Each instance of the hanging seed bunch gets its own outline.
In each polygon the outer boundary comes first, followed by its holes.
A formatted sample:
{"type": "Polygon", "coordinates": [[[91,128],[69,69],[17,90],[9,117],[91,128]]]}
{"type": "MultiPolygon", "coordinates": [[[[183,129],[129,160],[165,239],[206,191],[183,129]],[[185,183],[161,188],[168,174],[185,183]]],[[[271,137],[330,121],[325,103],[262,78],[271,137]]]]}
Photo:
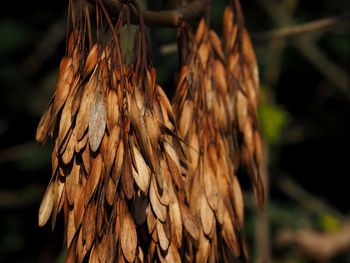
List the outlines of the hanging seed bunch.
{"type": "Polygon", "coordinates": [[[244,203],[241,187],[237,177],[238,167],[243,166],[250,177],[260,205],[264,203],[264,193],[259,171],[259,167],[261,160],[261,141],[257,123],[257,111],[259,83],[255,56],[246,30],[243,26],[239,3],[235,2],[237,20],[233,15],[233,9],[229,6],[224,12],[224,46],[214,31],[210,30],[202,18],[195,34],[185,27],[181,33],[180,41],[182,60],[183,64],[180,71],[175,98],[173,103],[177,119],[177,124],[180,134],[190,146],[188,148],[188,175],[186,179],[186,197],[192,211],[200,225],[199,240],[187,239],[186,255],[188,262],[228,262],[234,258],[240,258],[247,261],[248,253],[243,231],[244,219],[244,203]]]}
{"type": "Polygon", "coordinates": [[[262,157],[261,138],[258,126],[258,117],[257,113],[259,94],[259,85],[258,68],[255,55],[248,32],[244,26],[244,21],[240,5],[238,0],[234,0],[231,6],[226,7],[223,18],[223,29],[224,51],[226,59],[226,74],[229,92],[229,99],[231,102],[230,116],[233,133],[234,151],[235,155],[233,156],[236,169],[242,164],[248,174],[256,192],[257,199],[260,206],[264,204],[264,191],[259,169],[262,157]]]}
{"type": "Polygon", "coordinates": [[[55,92],[39,123],[36,138],[42,143],[50,137],[55,141],[52,156],[52,176],[39,210],[39,225],[44,226],[51,216],[53,228],[58,214],[63,209],[65,221],[65,232],[68,249],[66,262],[151,262],[158,260],[165,262],[181,262],[179,250],[182,245],[184,226],[195,239],[199,234],[195,221],[185,203],[184,184],[185,165],[183,151],[175,125],[175,119],[172,108],[163,90],[156,82],[156,70],[151,66],[147,50],[146,29],[138,7],[132,0],[123,6],[114,26],[101,0],[95,2],[96,32],[92,32],[93,28],[87,3],[81,0],[78,9],[70,0],[70,20],[72,24],[72,32],[68,42],[66,55],[62,60],[55,92]],[[135,34],[134,47],[130,61],[128,64],[120,46],[121,31],[124,21],[129,21],[131,7],[137,11],[139,24],[135,34]]]}
{"type": "Polygon", "coordinates": [[[188,237],[186,246],[186,261],[191,262],[228,262],[231,258],[246,257],[246,250],[244,238],[241,233],[243,226],[244,216],[242,191],[238,180],[235,174],[235,169],[231,154],[232,144],[229,134],[231,127],[231,121],[229,100],[224,58],[224,52],[219,38],[216,33],[210,30],[202,18],[194,35],[189,28],[182,29],[181,43],[183,59],[183,64],[181,68],[177,85],[177,89],[173,104],[177,117],[177,123],[180,134],[188,144],[188,175],[186,179],[186,197],[192,212],[195,216],[200,227],[198,240],[188,237]]]}

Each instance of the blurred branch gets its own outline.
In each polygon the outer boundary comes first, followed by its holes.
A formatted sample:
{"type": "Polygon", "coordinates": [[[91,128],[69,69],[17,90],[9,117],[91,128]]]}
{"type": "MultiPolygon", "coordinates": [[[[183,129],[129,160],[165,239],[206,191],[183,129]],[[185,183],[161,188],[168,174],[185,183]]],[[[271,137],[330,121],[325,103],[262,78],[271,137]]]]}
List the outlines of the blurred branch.
{"type": "Polygon", "coordinates": [[[335,63],[329,59],[315,43],[306,38],[299,38],[294,41],[299,51],[316,69],[332,83],[340,89],[350,100],[349,83],[349,77],[346,71],[340,67],[335,63]]]}
{"type": "MultiPolygon", "coordinates": [[[[327,79],[332,83],[350,99],[350,94],[349,90],[348,85],[349,80],[347,72],[332,61],[320,50],[314,42],[314,40],[306,36],[295,39],[294,44],[301,54],[327,79]]],[[[287,24],[295,24],[293,17],[286,12],[283,8],[279,8],[275,0],[257,0],[264,8],[272,18],[277,26],[283,26],[287,24]]]]}
{"type": "Polygon", "coordinates": [[[350,247],[350,224],[348,221],[342,228],[336,232],[326,233],[321,233],[317,231],[313,230],[303,229],[305,230],[294,231],[285,229],[279,232],[277,236],[275,241],[276,245],[280,247],[284,247],[288,245],[292,245],[296,247],[299,251],[310,259],[315,260],[318,262],[329,262],[334,257],[344,252],[349,251],[350,247]]]}
{"type": "Polygon", "coordinates": [[[276,181],[277,185],[280,190],[291,198],[299,203],[305,208],[310,211],[317,213],[321,211],[326,211],[328,212],[342,221],[345,219],[345,216],[331,206],[326,203],[305,190],[291,179],[286,177],[282,177],[282,178],[276,181]]]}
{"type": "Polygon", "coordinates": [[[26,207],[33,204],[39,200],[43,192],[43,188],[37,185],[32,185],[27,187],[20,190],[1,190],[0,193],[0,209],[20,209],[24,207],[26,207]]]}
{"type": "Polygon", "coordinates": [[[7,148],[3,149],[1,149],[0,154],[0,164],[8,162],[17,160],[27,156],[32,155],[35,150],[39,149],[39,145],[37,143],[30,141],[32,142],[26,142],[22,144],[11,146],[7,148]]]}
{"type": "MultiPolygon", "coordinates": [[[[195,19],[199,17],[204,12],[207,5],[207,0],[195,0],[177,9],[169,10],[152,11],[148,10],[143,10],[142,13],[144,19],[147,25],[151,26],[164,27],[176,27],[180,26],[183,21],[190,21],[195,19]]],[[[117,16],[121,9],[122,1],[112,0],[101,0],[109,12],[111,16],[117,16]]],[[[94,7],[95,0],[88,0],[94,7]]],[[[134,13],[134,18],[137,18],[136,13],[134,13]]]]}
{"type": "Polygon", "coordinates": [[[56,21],[47,31],[44,36],[39,42],[32,53],[28,57],[23,60],[21,67],[26,74],[32,74],[39,70],[44,63],[57,49],[59,45],[64,39],[66,35],[66,24],[64,19],[56,21]]]}
{"type": "MultiPolygon", "coordinates": [[[[270,233],[270,225],[269,214],[266,207],[264,209],[258,212],[255,218],[255,244],[256,258],[256,262],[262,263],[266,263],[271,262],[271,247],[270,240],[271,242],[270,233]]],[[[268,203],[269,195],[270,182],[270,178],[268,169],[269,157],[269,149],[267,143],[263,142],[263,159],[261,165],[261,174],[264,186],[265,192],[265,202],[268,203]]]]}
{"type": "Polygon", "coordinates": [[[263,32],[253,33],[252,38],[259,40],[264,40],[272,38],[283,38],[295,36],[301,34],[319,30],[323,30],[329,28],[341,25],[350,23],[350,13],[346,13],[338,16],[334,16],[298,25],[286,26],[282,28],[275,30],[271,30],[263,32]]]}

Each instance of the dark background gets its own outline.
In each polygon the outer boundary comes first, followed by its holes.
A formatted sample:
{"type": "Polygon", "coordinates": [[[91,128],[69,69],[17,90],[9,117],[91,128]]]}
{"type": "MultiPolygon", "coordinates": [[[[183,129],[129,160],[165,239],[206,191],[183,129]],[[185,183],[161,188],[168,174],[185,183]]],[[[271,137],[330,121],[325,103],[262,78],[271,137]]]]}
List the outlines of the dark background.
{"type": "MultiPolygon", "coordinates": [[[[271,262],[313,262],[294,247],[289,245],[281,249],[276,243],[276,237],[286,228],[295,230],[314,229],[323,233],[339,232],[348,219],[349,207],[350,119],[350,87],[349,83],[350,61],[350,45],[349,22],[323,29],[285,38],[265,38],[257,33],[312,21],[331,16],[339,16],[350,11],[350,2],[338,0],[309,1],[285,0],[251,0],[242,2],[248,29],[252,34],[260,69],[261,85],[261,99],[260,116],[261,126],[268,150],[269,168],[270,199],[265,211],[269,219],[263,219],[262,224],[269,227],[268,234],[265,238],[271,245],[271,262]]],[[[65,46],[67,1],[9,1],[0,10],[0,216],[0,262],[62,262],[64,255],[62,217],[56,225],[56,229],[52,233],[49,225],[43,228],[37,227],[37,217],[39,205],[50,177],[50,166],[51,142],[42,147],[34,141],[36,127],[47,102],[53,93],[60,59],[64,54],[65,46]]],[[[175,29],[152,29],[151,34],[154,62],[157,67],[158,80],[171,96],[178,62],[176,53],[164,51],[164,45],[175,44],[175,29]]],[[[253,256],[260,254],[255,220],[260,220],[247,192],[247,220],[246,229],[253,256]]],[[[220,32],[222,13],[227,1],[212,1],[212,27],[220,32]]],[[[350,262],[350,253],[345,252],[336,256],[332,262],[350,262]]],[[[152,7],[158,8],[162,1],[152,1],[152,7]]]]}

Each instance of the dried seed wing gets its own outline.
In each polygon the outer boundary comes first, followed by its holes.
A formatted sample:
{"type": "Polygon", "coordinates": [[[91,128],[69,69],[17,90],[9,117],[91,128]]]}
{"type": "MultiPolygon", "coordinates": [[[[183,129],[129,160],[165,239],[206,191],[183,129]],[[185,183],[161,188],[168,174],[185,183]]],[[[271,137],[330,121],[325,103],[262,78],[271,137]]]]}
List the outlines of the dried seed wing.
{"type": "Polygon", "coordinates": [[[147,221],[148,231],[150,235],[154,230],[155,229],[157,220],[156,220],[155,216],[151,207],[151,205],[149,202],[147,209],[147,221]]]}
{"type": "MultiPolygon", "coordinates": [[[[88,137],[88,133],[85,133],[82,138],[78,141],[75,147],[75,152],[77,153],[81,152],[82,149],[87,145],[88,137]]],[[[75,130],[74,131],[76,134],[75,130]]]]}
{"type": "Polygon", "coordinates": [[[209,256],[210,250],[210,244],[209,240],[205,237],[203,232],[200,232],[200,234],[198,242],[198,247],[196,255],[196,262],[207,262],[209,256]]]}
{"type": "Polygon", "coordinates": [[[87,205],[84,215],[82,223],[82,229],[81,227],[82,237],[83,241],[85,242],[86,250],[90,250],[91,247],[96,236],[96,220],[97,208],[95,203],[91,202],[87,205]]]}
{"type": "Polygon", "coordinates": [[[221,234],[226,244],[235,257],[238,257],[240,254],[240,247],[235,230],[233,226],[232,220],[227,210],[224,216],[224,222],[222,227],[221,234]]]}
{"type": "Polygon", "coordinates": [[[112,130],[110,131],[110,135],[108,141],[108,145],[106,151],[105,158],[104,156],[106,168],[106,173],[109,177],[111,169],[114,163],[116,154],[117,153],[118,145],[120,142],[120,127],[118,126],[114,126],[112,130]]]}
{"type": "Polygon", "coordinates": [[[244,203],[242,191],[237,177],[235,176],[232,177],[233,180],[231,181],[232,187],[231,191],[232,191],[233,200],[235,213],[237,218],[238,218],[239,227],[242,229],[243,229],[244,223],[244,203]]]}
{"type": "Polygon", "coordinates": [[[97,43],[95,43],[89,52],[88,56],[87,56],[85,65],[84,70],[84,72],[85,76],[89,75],[96,66],[97,65],[98,57],[99,54],[98,47],[97,43]]]}
{"type": "Polygon", "coordinates": [[[108,131],[110,131],[111,133],[112,128],[116,126],[119,126],[120,118],[119,108],[118,103],[118,97],[116,92],[114,89],[110,89],[108,90],[107,101],[107,123],[108,131]]]}
{"type": "Polygon", "coordinates": [[[67,98],[71,88],[72,83],[73,85],[74,73],[73,68],[72,59],[68,57],[64,57],[61,61],[58,79],[55,92],[55,98],[53,106],[54,117],[57,114],[64,104],[67,98]]]}
{"type": "MultiPolygon", "coordinates": [[[[229,42],[229,32],[232,31],[234,18],[234,14],[231,7],[229,6],[227,6],[224,11],[223,20],[223,34],[224,42],[227,43],[229,42]]],[[[229,48],[232,48],[232,46],[229,46],[229,48]]]]}
{"type": "Polygon", "coordinates": [[[185,138],[189,131],[189,129],[191,126],[193,119],[193,101],[189,100],[185,100],[184,104],[183,104],[181,113],[179,119],[178,126],[179,134],[183,137],[185,138]]]}
{"type": "Polygon", "coordinates": [[[220,38],[218,36],[215,31],[211,30],[210,30],[209,34],[209,38],[212,45],[212,46],[219,57],[220,59],[224,61],[225,57],[222,46],[220,38]]]}
{"type": "Polygon", "coordinates": [[[193,239],[198,240],[199,236],[199,232],[200,232],[198,223],[193,216],[190,210],[184,203],[180,202],[179,202],[182,220],[185,228],[188,233],[190,234],[193,239]]]}
{"type": "Polygon", "coordinates": [[[159,202],[157,191],[157,184],[155,178],[153,177],[150,184],[150,188],[149,192],[150,202],[152,206],[152,208],[154,212],[157,217],[161,222],[165,222],[166,218],[166,206],[165,206],[159,202]]]}
{"type": "Polygon", "coordinates": [[[172,124],[175,124],[175,117],[173,112],[172,107],[165,93],[162,88],[158,85],[157,86],[157,97],[163,110],[166,114],[172,124]]]}
{"type": "Polygon", "coordinates": [[[44,142],[47,138],[49,134],[49,127],[51,122],[52,124],[52,118],[53,104],[54,96],[49,103],[42,116],[39,122],[38,127],[36,133],[36,140],[39,142],[44,142]]]}
{"type": "Polygon", "coordinates": [[[200,43],[203,39],[205,34],[206,34],[207,28],[205,20],[202,18],[199,23],[197,29],[195,37],[195,41],[196,43],[200,43]]]}
{"type": "Polygon", "coordinates": [[[62,156],[62,160],[64,164],[68,164],[72,161],[75,151],[75,147],[77,143],[76,136],[74,130],[73,130],[71,134],[67,143],[67,145],[64,152],[62,156]]]}
{"type": "Polygon", "coordinates": [[[116,196],[116,185],[114,183],[112,178],[111,177],[108,181],[107,185],[106,194],[106,200],[109,205],[112,206],[115,200],[116,196]]]}
{"type": "Polygon", "coordinates": [[[163,251],[167,250],[170,243],[170,242],[165,232],[163,224],[158,220],[157,219],[156,228],[158,236],[158,240],[161,248],[163,251]]]}
{"type": "Polygon", "coordinates": [[[245,127],[247,123],[248,117],[248,103],[247,99],[243,93],[239,91],[237,92],[236,101],[236,112],[238,123],[239,128],[241,132],[244,132],[245,127]]]}
{"type": "Polygon", "coordinates": [[[227,96],[228,88],[228,86],[226,76],[226,71],[224,66],[221,61],[217,60],[215,60],[214,65],[214,75],[216,84],[219,89],[219,91],[222,95],[223,96],[227,96]]]}
{"type": "Polygon", "coordinates": [[[54,205],[52,211],[52,219],[51,224],[52,232],[55,226],[57,215],[61,208],[62,208],[63,202],[65,195],[63,194],[64,192],[64,183],[59,176],[57,176],[54,182],[54,195],[55,193],[54,201],[54,205]]]}
{"type": "Polygon", "coordinates": [[[95,70],[88,82],[85,84],[82,95],[79,108],[77,115],[76,122],[76,126],[75,128],[78,141],[82,138],[89,124],[90,115],[92,104],[94,103],[96,94],[97,81],[97,77],[96,70],[95,70]]]}
{"type": "Polygon", "coordinates": [[[88,130],[90,147],[93,152],[97,151],[98,148],[102,140],[103,136],[105,132],[106,124],[106,120],[107,116],[106,111],[106,105],[104,95],[100,92],[95,98],[95,100],[92,105],[90,113],[89,122],[89,128],[88,130]]]}
{"type": "Polygon", "coordinates": [[[134,179],[132,173],[132,165],[131,163],[129,150],[132,150],[130,149],[126,149],[126,151],[124,155],[124,159],[122,167],[122,171],[121,178],[122,182],[123,190],[127,198],[130,199],[133,197],[134,193],[134,179]]]}
{"type": "Polygon", "coordinates": [[[123,166],[124,158],[124,144],[122,140],[120,140],[115,158],[114,165],[113,170],[112,168],[112,173],[111,175],[116,185],[118,185],[119,179],[120,178],[123,166]]]}
{"type": "Polygon", "coordinates": [[[215,216],[213,211],[210,207],[206,198],[204,195],[201,195],[200,200],[200,216],[203,229],[204,232],[206,236],[211,236],[215,227],[215,216]]]}
{"type": "Polygon", "coordinates": [[[216,175],[213,170],[209,162],[209,158],[206,158],[204,162],[204,169],[203,173],[204,185],[203,185],[207,201],[213,211],[217,211],[218,202],[218,198],[219,194],[217,184],[216,175]]]}
{"type": "Polygon", "coordinates": [[[66,228],[67,238],[67,247],[69,247],[76,233],[77,229],[75,227],[74,220],[74,216],[73,209],[72,211],[69,207],[68,216],[68,220],[66,228]]]}
{"type": "Polygon", "coordinates": [[[73,161],[72,168],[70,174],[66,176],[65,188],[66,196],[68,203],[68,204],[72,206],[74,201],[74,196],[76,193],[76,189],[77,185],[79,182],[80,170],[81,168],[80,163],[79,165],[76,159],[73,161]]]}
{"type": "Polygon", "coordinates": [[[122,250],[126,260],[129,262],[134,262],[136,255],[137,241],[137,237],[136,228],[129,214],[130,213],[125,213],[125,215],[122,221],[121,222],[121,230],[120,241],[122,250]]]}
{"type": "Polygon", "coordinates": [[[179,189],[183,189],[184,187],[184,182],[181,173],[181,168],[179,159],[174,149],[168,142],[164,142],[165,155],[169,169],[171,175],[175,183],[179,189]]]}
{"type": "Polygon", "coordinates": [[[133,151],[135,159],[136,165],[137,166],[135,170],[133,167],[133,176],[136,183],[143,193],[146,193],[150,182],[151,174],[150,170],[143,157],[139,150],[137,148],[135,144],[133,144],[133,151]]]}
{"type": "Polygon", "coordinates": [[[44,226],[47,222],[51,215],[53,208],[55,200],[54,201],[55,195],[55,188],[54,179],[51,179],[51,180],[47,189],[40,205],[39,212],[39,217],[38,222],[39,226],[44,226]]]}
{"type": "Polygon", "coordinates": [[[169,211],[171,226],[172,237],[171,244],[175,243],[176,247],[180,248],[182,243],[182,226],[183,228],[182,222],[180,208],[179,203],[175,194],[175,191],[172,184],[169,184],[169,197],[170,195],[169,211]]]}
{"type": "Polygon", "coordinates": [[[171,243],[168,249],[167,253],[165,257],[166,262],[169,263],[181,263],[182,261],[178,250],[175,244],[171,243]]]}
{"type": "Polygon", "coordinates": [[[104,165],[102,158],[100,154],[99,153],[93,161],[92,165],[91,170],[87,179],[86,184],[84,191],[84,204],[86,205],[90,200],[92,196],[96,189],[101,177],[102,173],[103,173],[104,165]]]}

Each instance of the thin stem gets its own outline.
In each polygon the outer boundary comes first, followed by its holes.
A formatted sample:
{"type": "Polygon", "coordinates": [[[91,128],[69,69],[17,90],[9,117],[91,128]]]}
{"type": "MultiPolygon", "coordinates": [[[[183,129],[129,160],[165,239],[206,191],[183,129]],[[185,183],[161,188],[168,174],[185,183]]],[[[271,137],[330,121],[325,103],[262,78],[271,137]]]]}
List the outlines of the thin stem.
{"type": "Polygon", "coordinates": [[[337,26],[341,24],[345,24],[350,22],[350,12],[342,15],[325,18],[310,22],[305,23],[303,24],[284,27],[280,29],[275,30],[271,30],[252,34],[252,38],[259,40],[264,40],[272,38],[283,38],[298,35],[304,33],[320,30],[326,29],[332,27],[337,26]]]}
{"type": "MultiPolygon", "coordinates": [[[[176,27],[180,26],[183,21],[190,21],[195,19],[199,17],[205,10],[206,4],[206,0],[195,0],[187,5],[173,10],[165,10],[157,11],[143,10],[142,13],[145,22],[148,26],[163,27],[176,27]]],[[[122,4],[120,1],[112,0],[101,0],[108,11],[111,17],[117,17],[121,9],[122,4]]],[[[134,21],[131,22],[137,23],[138,17],[136,13],[134,13],[133,16],[134,21]]],[[[93,6],[94,0],[86,0],[93,6]]]]}

